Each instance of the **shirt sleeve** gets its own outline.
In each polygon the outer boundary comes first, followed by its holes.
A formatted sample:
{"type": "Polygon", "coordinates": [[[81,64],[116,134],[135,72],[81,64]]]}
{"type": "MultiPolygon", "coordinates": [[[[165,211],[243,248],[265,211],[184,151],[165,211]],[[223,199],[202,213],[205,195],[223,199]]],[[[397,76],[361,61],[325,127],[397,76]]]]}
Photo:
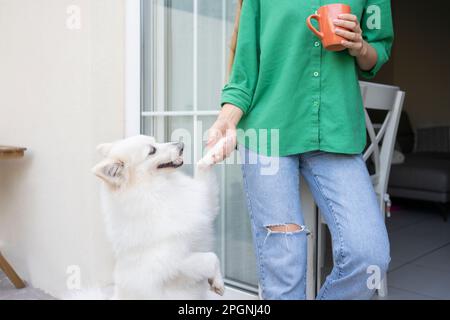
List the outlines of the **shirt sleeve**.
{"type": "Polygon", "coordinates": [[[228,103],[234,105],[242,110],[245,114],[249,111],[253,98],[259,74],[260,36],[260,7],[259,0],[244,0],[242,5],[239,29],[235,56],[228,84],[223,88],[221,98],[221,105],[228,103]]]}
{"type": "Polygon", "coordinates": [[[369,71],[360,70],[361,75],[369,80],[374,77],[385,63],[389,60],[394,37],[393,23],[392,19],[391,4],[391,0],[368,0],[364,12],[361,22],[361,27],[363,31],[363,38],[377,51],[378,59],[376,65],[369,71]]]}

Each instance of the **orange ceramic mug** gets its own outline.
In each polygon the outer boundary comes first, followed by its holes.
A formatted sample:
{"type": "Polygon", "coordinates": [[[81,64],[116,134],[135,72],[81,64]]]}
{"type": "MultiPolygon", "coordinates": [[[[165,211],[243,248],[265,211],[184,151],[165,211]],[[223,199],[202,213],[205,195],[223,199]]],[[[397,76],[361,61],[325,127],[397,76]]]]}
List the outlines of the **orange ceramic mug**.
{"type": "Polygon", "coordinates": [[[308,27],[320,38],[325,49],[332,51],[342,51],[346,49],[341,43],[344,38],[335,34],[335,26],[333,22],[334,19],[338,19],[339,14],[351,14],[351,7],[347,5],[343,4],[331,4],[329,5],[323,6],[318,9],[317,13],[312,15],[308,17],[307,22],[308,27]],[[316,19],[318,22],[320,31],[313,26],[311,22],[312,19],[316,19]]]}

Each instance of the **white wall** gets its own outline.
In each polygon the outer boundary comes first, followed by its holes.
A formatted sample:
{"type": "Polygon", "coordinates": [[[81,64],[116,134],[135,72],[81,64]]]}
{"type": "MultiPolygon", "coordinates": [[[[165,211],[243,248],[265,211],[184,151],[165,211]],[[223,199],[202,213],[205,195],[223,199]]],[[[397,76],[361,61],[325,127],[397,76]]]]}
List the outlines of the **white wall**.
{"type": "Polygon", "coordinates": [[[66,290],[66,269],[68,265],[80,265],[82,273],[82,280],[85,285],[94,280],[103,283],[110,281],[112,262],[110,250],[105,239],[98,200],[98,183],[89,170],[96,162],[95,147],[98,143],[119,138],[123,135],[124,67],[124,0],[0,0],[0,144],[17,145],[29,148],[25,158],[19,161],[9,160],[0,161],[0,232],[1,250],[24,279],[31,284],[57,296],[66,290]],[[81,8],[82,30],[69,30],[66,26],[67,15],[66,10],[69,5],[77,5],[81,8]]]}

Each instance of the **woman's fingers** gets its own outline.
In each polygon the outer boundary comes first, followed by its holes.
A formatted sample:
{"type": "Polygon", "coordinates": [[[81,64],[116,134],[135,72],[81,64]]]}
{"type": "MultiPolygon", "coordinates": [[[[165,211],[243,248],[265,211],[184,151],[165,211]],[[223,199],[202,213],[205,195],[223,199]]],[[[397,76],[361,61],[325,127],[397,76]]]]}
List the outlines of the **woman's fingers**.
{"type": "Polygon", "coordinates": [[[233,130],[228,130],[226,135],[226,139],[223,140],[218,142],[223,144],[218,149],[214,154],[213,158],[215,163],[216,164],[222,161],[228,157],[234,150],[236,145],[236,134],[233,130]]]}
{"type": "Polygon", "coordinates": [[[358,23],[353,21],[349,21],[340,19],[336,19],[335,21],[334,19],[334,25],[337,26],[342,27],[349,30],[354,31],[356,31],[358,26],[358,23]]]}
{"type": "Polygon", "coordinates": [[[344,20],[352,21],[354,22],[358,22],[358,19],[356,15],[350,14],[342,14],[338,15],[338,18],[344,20]]]}
{"type": "Polygon", "coordinates": [[[236,131],[231,131],[227,133],[227,137],[225,145],[225,149],[226,155],[227,157],[231,155],[235,149],[236,147],[237,142],[236,131]]]}
{"type": "Polygon", "coordinates": [[[207,147],[209,148],[215,144],[217,140],[217,135],[216,131],[213,132],[211,128],[210,131],[208,133],[207,147]]]}
{"type": "Polygon", "coordinates": [[[224,144],[213,156],[214,163],[217,164],[221,162],[228,156],[226,147],[224,144]]]}
{"type": "Polygon", "coordinates": [[[355,42],[344,40],[340,43],[345,47],[349,49],[360,50],[361,50],[363,46],[363,43],[361,42],[355,42]]]}
{"type": "Polygon", "coordinates": [[[342,45],[349,50],[352,55],[356,55],[357,52],[363,48],[363,41],[362,30],[360,26],[358,18],[352,14],[342,14],[338,16],[338,18],[333,21],[334,25],[341,28],[336,28],[335,33],[345,39],[342,41],[342,45]]]}
{"type": "Polygon", "coordinates": [[[236,126],[235,124],[225,120],[218,119],[208,131],[208,139],[206,144],[209,154],[215,164],[221,162],[226,158],[234,151],[236,144],[237,137],[236,126]]]}
{"type": "Polygon", "coordinates": [[[223,135],[222,134],[222,130],[213,125],[214,126],[210,128],[208,132],[207,148],[212,148],[220,139],[223,135]]]}
{"type": "Polygon", "coordinates": [[[363,39],[361,34],[359,33],[349,31],[341,29],[336,29],[335,33],[338,35],[343,37],[348,40],[355,42],[361,42],[363,39]]]}

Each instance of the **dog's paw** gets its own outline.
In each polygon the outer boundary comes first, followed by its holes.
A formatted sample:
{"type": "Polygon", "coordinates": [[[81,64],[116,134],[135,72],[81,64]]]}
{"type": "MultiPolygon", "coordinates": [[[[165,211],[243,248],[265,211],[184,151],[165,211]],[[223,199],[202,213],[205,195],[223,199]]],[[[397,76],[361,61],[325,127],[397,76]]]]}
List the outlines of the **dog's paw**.
{"type": "Polygon", "coordinates": [[[200,171],[206,171],[210,169],[214,164],[214,162],[208,159],[201,159],[197,164],[197,170],[200,171]]]}
{"type": "Polygon", "coordinates": [[[222,138],[210,149],[208,151],[205,155],[197,164],[197,168],[201,170],[205,170],[208,169],[216,164],[218,159],[216,158],[219,157],[224,153],[227,148],[227,146],[233,145],[234,146],[235,145],[234,138],[233,136],[227,136],[222,138]]]}
{"type": "Polygon", "coordinates": [[[210,290],[221,296],[223,296],[225,289],[224,282],[222,277],[219,273],[219,275],[212,279],[208,279],[208,283],[210,284],[210,290]]]}

